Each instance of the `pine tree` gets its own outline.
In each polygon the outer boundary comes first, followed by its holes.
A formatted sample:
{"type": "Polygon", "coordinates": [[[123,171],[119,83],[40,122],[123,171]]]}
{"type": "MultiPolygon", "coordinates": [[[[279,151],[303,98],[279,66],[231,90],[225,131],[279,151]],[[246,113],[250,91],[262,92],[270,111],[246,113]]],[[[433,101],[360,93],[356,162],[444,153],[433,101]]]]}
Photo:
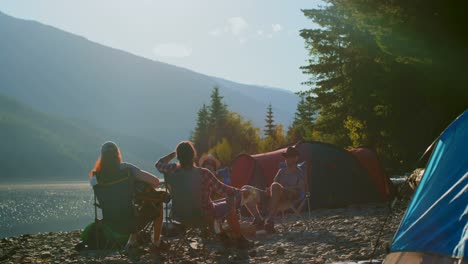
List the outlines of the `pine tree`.
{"type": "Polygon", "coordinates": [[[313,103],[309,102],[307,92],[302,92],[298,94],[301,98],[297,106],[297,107],[292,125],[289,128],[287,134],[287,138],[289,142],[296,142],[300,140],[313,140],[312,135],[313,128],[315,120],[316,110],[313,103]]]}
{"type": "Polygon", "coordinates": [[[208,142],[209,134],[209,116],[208,107],[204,104],[198,112],[197,119],[197,124],[192,136],[192,140],[194,143],[197,150],[201,153],[205,153],[209,148],[208,142]]]}
{"type": "Polygon", "coordinates": [[[274,123],[274,119],[272,107],[271,103],[270,103],[267,108],[266,118],[265,121],[266,123],[264,131],[265,135],[265,136],[269,136],[273,138],[274,138],[275,134],[275,129],[276,125],[274,123]]]}
{"type": "Polygon", "coordinates": [[[226,105],[221,101],[224,97],[220,95],[218,86],[215,86],[211,94],[211,103],[209,107],[209,126],[213,128],[217,128],[224,123],[227,117],[228,110],[226,105]]]}
{"type": "Polygon", "coordinates": [[[224,129],[228,115],[228,111],[227,106],[222,102],[223,96],[220,95],[218,86],[215,86],[211,94],[211,103],[209,107],[208,106],[209,111],[208,126],[210,130],[210,134],[208,142],[209,148],[214,146],[224,137],[225,133],[224,129]]]}

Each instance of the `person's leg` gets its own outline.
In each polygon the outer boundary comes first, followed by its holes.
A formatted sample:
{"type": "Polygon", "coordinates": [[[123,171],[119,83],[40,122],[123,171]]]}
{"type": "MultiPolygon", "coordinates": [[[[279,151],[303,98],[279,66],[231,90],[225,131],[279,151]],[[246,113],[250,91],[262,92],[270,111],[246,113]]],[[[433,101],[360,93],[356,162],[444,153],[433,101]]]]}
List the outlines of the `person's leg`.
{"type": "Polygon", "coordinates": [[[164,217],[163,212],[163,207],[162,205],[158,207],[160,208],[159,212],[159,216],[153,221],[153,243],[158,246],[159,246],[160,242],[160,238],[162,229],[163,221],[164,217]]]}
{"type": "Polygon", "coordinates": [[[236,242],[236,244],[237,248],[242,249],[246,249],[251,248],[253,244],[252,242],[248,240],[242,235],[239,221],[235,206],[229,206],[228,210],[229,210],[227,217],[226,216],[228,223],[229,224],[233,232],[232,236],[236,242]]]}
{"type": "Polygon", "coordinates": [[[278,183],[275,182],[271,184],[270,191],[270,199],[269,210],[268,214],[266,218],[267,220],[271,220],[272,217],[275,216],[277,207],[278,207],[280,201],[284,190],[282,185],[278,183]]]}
{"type": "Polygon", "coordinates": [[[237,215],[235,208],[230,208],[228,214],[226,218],[228,223],[231,228],[233,232],[233,237],[236,238],[240,237],[241,235],[240,223],[239,223],[237,215]]]}
{"type": "Polygon", "coordinates": [[[242,234],[238,217],[236,210],[236,205],[233,201],[224,199],[223,201],[213,203],[214,209],[214,218],[217,219],[226,218],[227,221],[232,231],[232,236],[236,242],[238,248],[245,249],[251,247],[252,243],[244,238],[242,234]]]}
{"type": "Polygon", "coordinates": [[[260,195],[256,195],[254,199],[246,203],[245,206],[251,215],[254,216],[255,220],[254,219],[254,224],[259,226],[259,227],[263,225],[263,219],[260,213],[258,206],[260,203],[260,195]]]}
{"type": "Polygon", "coordinates": [[[240,225],[237,216],[235,205],[232,200],[222,199],[213,202],[214,214],[214,219],[212,220],[226,218],[227,221],[235,237],[241,236],[240,235],[240,225]]]}
{"type": "Polygon", "coordinates": [[[124,250],[129,250],[133,247],[137,245],[137,239],[138,237],[136,232],[131,234],[130,234],[129,238],[124,248],[126,249],[124,250]]]}

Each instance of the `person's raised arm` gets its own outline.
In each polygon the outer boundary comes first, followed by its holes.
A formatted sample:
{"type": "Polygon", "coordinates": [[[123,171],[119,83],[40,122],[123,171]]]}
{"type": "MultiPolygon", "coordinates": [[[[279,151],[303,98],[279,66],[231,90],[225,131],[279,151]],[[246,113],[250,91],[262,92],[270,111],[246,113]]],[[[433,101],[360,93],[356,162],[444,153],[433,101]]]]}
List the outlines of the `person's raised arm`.
{"type": "Polygon", "coordinates": [[[170,161],[176,157],[176,152],[172,152],[167,155],[161,158],[156,162],[155,166],[158,171],[162,173],[169,173],[174,172],[177,167],[178,166],[174,163],[169,163],[170,161]]]}

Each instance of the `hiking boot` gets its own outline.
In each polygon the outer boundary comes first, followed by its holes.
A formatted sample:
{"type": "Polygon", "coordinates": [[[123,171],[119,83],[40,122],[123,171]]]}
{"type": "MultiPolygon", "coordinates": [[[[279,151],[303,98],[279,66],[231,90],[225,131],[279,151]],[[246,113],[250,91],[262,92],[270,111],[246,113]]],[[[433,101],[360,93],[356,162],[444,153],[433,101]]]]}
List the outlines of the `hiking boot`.
{"type": "Polygon", "coordinates": [[[258,220],[256,217],[253,222],[252,221],[251,225],[255,226],[256,230],[260,230],[264,229],[265,224],[264,220],[258,220]]]}
{"type": "Polygon", "coordinates": [[[79,243],[74,246],[74,248],[75,250],[80,252],[81,251],[88,249],[88,245],[86,245],[86,243],[82,241],[79,242],[79,243]]]}
{"type": "Polygon", "coordinates": [[[236,239],[236,247],[239,249],[249,249],[253,247],[253,242],[249,240],[247,240],[244,236],[240,236],[240,237],[236,239]]]}
{"type": "Polygon", "coordinates": [[[235,241],[229,238],[227,234],[223,232],[223,233],[218,234],[217,236],[223,247],[228,248],[233,247],[235,241]]]}
{"type": "Polygon", "coordinates": [[[266,232],[267,231],[269,233],[275,233],[277,232],[275,228],[274,227],[274,223],[273,221],[269,221],[265,224],[264,228],[266,232]]]}
{"type": "Polygon", "coordinates": [[[163,240],[161,240],[158,246],[156,244],[152,243],[150,247],[150,250],[153,251],[166,251],[170,249],[170,244],[166,242],[163,240]]]}

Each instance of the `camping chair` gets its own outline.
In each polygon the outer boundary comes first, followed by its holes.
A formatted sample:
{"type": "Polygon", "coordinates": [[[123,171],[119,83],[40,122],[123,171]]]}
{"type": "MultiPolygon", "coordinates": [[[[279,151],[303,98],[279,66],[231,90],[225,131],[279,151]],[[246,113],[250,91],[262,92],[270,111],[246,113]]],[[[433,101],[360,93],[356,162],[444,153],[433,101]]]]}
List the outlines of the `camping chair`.
{"type": "Polygon", "coordinates": [[[93,186],[94,195],[95,217],[95,225],[98,230],[103,228],[103,226],[110,228],[115,234],[110,237],[106,237],[105,241],[100,241],[100,237],[96,234],[96,245],[98,249],[103,248],[115,248],[122,249],[127,241],[117,235],[122,233],[127,240],[129,234],[139,231],[138,237],[147,237],[152,231],[152,221],[158,216],[151,217],[151,219],[145,219],[144,223],[141,222],[139,213],[142,208],[143,201],[151,201],[152,197],[146,197],[146,193],[140,194],[135,194],[135,183],[128,170],[127,175],[115,181],[103,183],[99,183],[93,186]],[[98,220],[97,208],[100,208],[102,212],[102,220],[98,220]]]}
{"type": "MultiPolygon", "coordinates": [[[[298,196],[300,197],[296,200],[287,200],[280,202],[277,208],[277,212],[281,214],[281,219],[284,220],[285,218],[284,213],[290,210],[300,219],[303,221],[307,229],[310,229],[309,223],[303,216],[301,212],[303,211],[305,205],[307,204],[308,212],[308,217],[310,220],[310,195],[308,183],[308,179],[307,172],[310,171],[310,166],[307,162],[303,162],[298,164],[298,168],[303,172],[305,188],[305,191],[298,196]]],[[[288,229],[283,220],[280,223],[286,231],[288,229]]],[[[280,168],[285,165],[280,162],[280,168]]]]}
{"type": "MultiPolygon", "coordinates": [[[[104,225],[109,227],[117,233],[126,234],[130,234],[136,231],[136,208],[134,202],[134,197],[133,180],[129,177],[125,177],[115,181],[107,183],[99,183],[93,186],[95,206],[95,225],[98,230],[102,229],[104,225]],[[100,208],[102,212],[102,220],[98,220],[97,208],[100,208]]],[[[113,236],[105,239],[105,241],[99,241],[102,239],[96,234],[96,245],[98,249],[109,248],[116,248],[123,249],[123,241],[119,241],[113,236]]]]}
{"type": "MultiPolygon", "coordinates": [[[[207,220],[203,212],[193,213],[192,215],[181,218],[171,207],[171,211],[169,213],[169,204],[166,202],[166,215],[165,222],[166,226],[171,226],[178,231],[172,237],[179,240],[179,243],[176,243],[176,251],[182,250],[185,245],[188,245],[188,250],[192,253],[199,254],[201,253],[202,257],[206,259],[210,255],[206,250],[206,245],[205,241],[214,239],[216,235],[219,235],[222,231],[222,221],[225,219],[215,219],[214,225],[207,220]],[[194,237],[200,238],[202,246],[200,249],[193,244],[199,244],[197,240],[194,237]]],[[[165,186],[167,191],[172,195],[172,189],[165,179],[165,186]]],[[[166,175],[164,175],[164,176],[166,180],[166,175]]]]}
{"type": "Polygon", "coordinates": [[[178,242],[174,243],[176,252],[184,251],[184,248],[187,247],[190,254],[198,255],[202,257],[205,261],[209,258],[209,253],[206,249],[206,241],[213,239],[215,233],[213,229],[209,224],[204,217],[196,216],[190,219],[180,219],[174,218],[173,211],[168,214],[166,209],[165,224],[171,226],[176,229],[176,233],[166,237],[168,239],[178,240],[178,242]],[[201,243],[201,247],[199,246],[201,243]]]}
{"type": "MultiPolygon", "coordinates": [[[[284,201],[279,204],[277,210],[277,212],[281,214],[281,219],[285,219],[285,212],[289,211],[290,209],[295,215],[295,216],[302,220],[308,230],[310,227],[308,221],[303,217],[302,212],[303,208],[307,202],[309,215],[310,218],[310,194],[309,192],[305,192],[301,194],[298,200],[292,201],[284,201]]],[[[280,223],[286,231],[288,229],[286,225],[285,226],[284,221],[280,221],[280,223]]]]}

